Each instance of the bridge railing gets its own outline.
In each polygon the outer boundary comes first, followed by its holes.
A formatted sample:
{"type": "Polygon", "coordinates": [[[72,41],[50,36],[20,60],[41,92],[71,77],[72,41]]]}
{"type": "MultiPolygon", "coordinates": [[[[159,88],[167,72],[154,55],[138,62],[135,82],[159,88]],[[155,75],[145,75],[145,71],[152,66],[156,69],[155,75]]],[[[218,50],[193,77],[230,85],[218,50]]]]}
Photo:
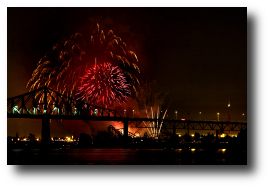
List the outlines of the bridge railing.
{"type": "Polygon", "coordinates": [[[162,124],[162,128],[173,129],[208,130],[214,130],[218,129],[223,130],[227,129],[231,131],[236,130],[244,130],[247,126],[247,122],[231,122],[209,121],[192,121],[188,120],[184,121],[180,120],[156,119],[144,118],[130,118],[122,117],[117,111],[92,105],[72,98],[61,94],[51,89],[46,87],[42,87],[34,91],[29,92],[18,96],[7,99],[7,113],[8,117],[12,118],[13,117],[42,118],[43,115],[49,115],[49,118],[60,118],[83,119],[87,119],[89,117],[93,120],[95,116],[100,117],[98,120],[112,121],[122,121],[129,122],[125,125],[131,127],[131,124],[137,128],[150,128],[148,125],[155,121],[160,125],[162,124]]]}
{"type": "Polygon", "coordinates": [[[199,130],[221,130],[234,131],[238,131],[243,130],[247,128],[247,122],[239,122],[219,121],[203,121],[183,120],[162,119],[137,118],[130,118],[128,119],[129,123],[129,127],[140,128],[149,128],[149,126],[152,122],[156,122],[156,125],[161,126],[163,130],[164,129],[180,129],[199,130]]]}
{"type": "Polygon", "coordinates": [[[114,110],[96,106],[83,102],[61,94],[45,86],[37,90],[14,97],[7,99],[7,109],[8,117],[12,117],[14,115],[18,116],[19,115],[23,116],[24,115],[32,116],[37,115],[45,115],[43,114],[52,115],[58,115],[81,116],[91,116],[114,117],[122,117],[118,112],[114,110]]]}

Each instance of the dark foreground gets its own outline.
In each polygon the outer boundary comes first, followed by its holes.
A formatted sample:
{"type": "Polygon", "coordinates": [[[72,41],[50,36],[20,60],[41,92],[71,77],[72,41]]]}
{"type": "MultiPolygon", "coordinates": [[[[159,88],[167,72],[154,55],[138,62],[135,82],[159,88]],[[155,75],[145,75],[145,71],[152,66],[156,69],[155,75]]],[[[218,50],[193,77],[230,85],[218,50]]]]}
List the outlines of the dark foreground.
{"type": "Polygon", "coordinates": [[[7,164],[10,165],[247,165],[247,152],[243,150],[218,149],[214,150],[185,148],[187,149],[137,149],[105,148],[88,148],[86,149],[83,148],[69,149],[9,149],[7,155],[7,164]]]}

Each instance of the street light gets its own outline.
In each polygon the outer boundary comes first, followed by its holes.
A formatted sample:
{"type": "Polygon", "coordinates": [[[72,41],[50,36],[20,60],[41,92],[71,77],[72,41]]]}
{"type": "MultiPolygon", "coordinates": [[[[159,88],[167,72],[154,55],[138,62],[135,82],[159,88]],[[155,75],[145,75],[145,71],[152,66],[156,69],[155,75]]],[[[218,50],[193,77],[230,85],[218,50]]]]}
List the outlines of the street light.
{"type": "Polygon", "coordinates": [[[219,121],[219,113],[217,113],[217,121],[219,121]]]}
{"type": "Polygon", "coordinates": [[[175,111],[176,117],[176,121],[177,119],[177,111],[175,111]]]}
{"type": "Polygon", "coordinates": [[[244,113],[242,114],[243,116],[243,123],[244,121],[244,113]]]}
{"type": "Polygon", "coordinates": [[[124,109],[124,117],[126,117],[126,109],[124,109]]]}
{"type": "Polygon", "coordinates": [[[134,109],[133,111],[133,119],[134,117],[134,109]]]}
{"type": "Polygon", "coordinates": [[[201,120],[201,112],[199,112],[199,120],[201,120]]]}

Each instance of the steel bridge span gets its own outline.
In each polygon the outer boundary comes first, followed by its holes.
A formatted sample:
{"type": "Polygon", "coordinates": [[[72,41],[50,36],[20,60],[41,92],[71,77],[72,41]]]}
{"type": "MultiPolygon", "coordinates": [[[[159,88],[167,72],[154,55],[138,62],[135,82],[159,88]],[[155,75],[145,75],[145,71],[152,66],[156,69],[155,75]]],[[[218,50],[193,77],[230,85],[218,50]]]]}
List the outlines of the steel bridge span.
{"type": "Polygon", "coordinates": [[[50,119],[80,120],[107,121],[114,121],[123,122],[124,132],[124,139],[128,139],[129,127],[142,128],[150,128],[146,126],[151,122],[157,122],[158,124],[162,123],[162,129],[173,129],[173,135],[176,135],[176,130],[179,129],[191,130],[217,130],[240,131],[248,127],[246,122],[201,121],[161,119],[141,118],[122,117],[117,111],[92,105],[61,94],[45,86],[37,90],[33,91],[14,97],[7,99],[7,118],[29,118],[42,119],[42,142],[46,143],[50,142],[50,119]]]}

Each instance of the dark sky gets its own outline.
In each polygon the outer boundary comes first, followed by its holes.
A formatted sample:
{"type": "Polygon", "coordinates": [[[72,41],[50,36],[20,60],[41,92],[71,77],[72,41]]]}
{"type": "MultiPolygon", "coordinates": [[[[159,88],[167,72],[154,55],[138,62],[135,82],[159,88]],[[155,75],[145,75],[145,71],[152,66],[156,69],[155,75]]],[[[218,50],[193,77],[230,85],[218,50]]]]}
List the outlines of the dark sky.
{"type": "Polygon", "coordinates": [[[66,38],[78,32],[91,34],[92,29],[97,22],[106,33],[110,29],[126,43],[129,49],[135,52],[138,56],[141,73],[138,77],[142,81],[149,81],[156,80],[160,89],[169,93],[166,98],[164,108],[171,102],[168,113],[169,117],[175,118],[174,112],[178,110],[178,118],[198,119],[200,111],[202,114],[201,119],[216,120],[218,111],[220,115],[220,120],[228,120],[227,107],[229,98],[231,105],[231,121],[243,121],[242,112],[246,118],[247,108],[247,8],[173,8],[7,8],[7,97],[11,97],[28,92],[26,85],[40,58],[64,37],[66,38]],[[189,118],[186,113],[190,113],[189,118]]]}

